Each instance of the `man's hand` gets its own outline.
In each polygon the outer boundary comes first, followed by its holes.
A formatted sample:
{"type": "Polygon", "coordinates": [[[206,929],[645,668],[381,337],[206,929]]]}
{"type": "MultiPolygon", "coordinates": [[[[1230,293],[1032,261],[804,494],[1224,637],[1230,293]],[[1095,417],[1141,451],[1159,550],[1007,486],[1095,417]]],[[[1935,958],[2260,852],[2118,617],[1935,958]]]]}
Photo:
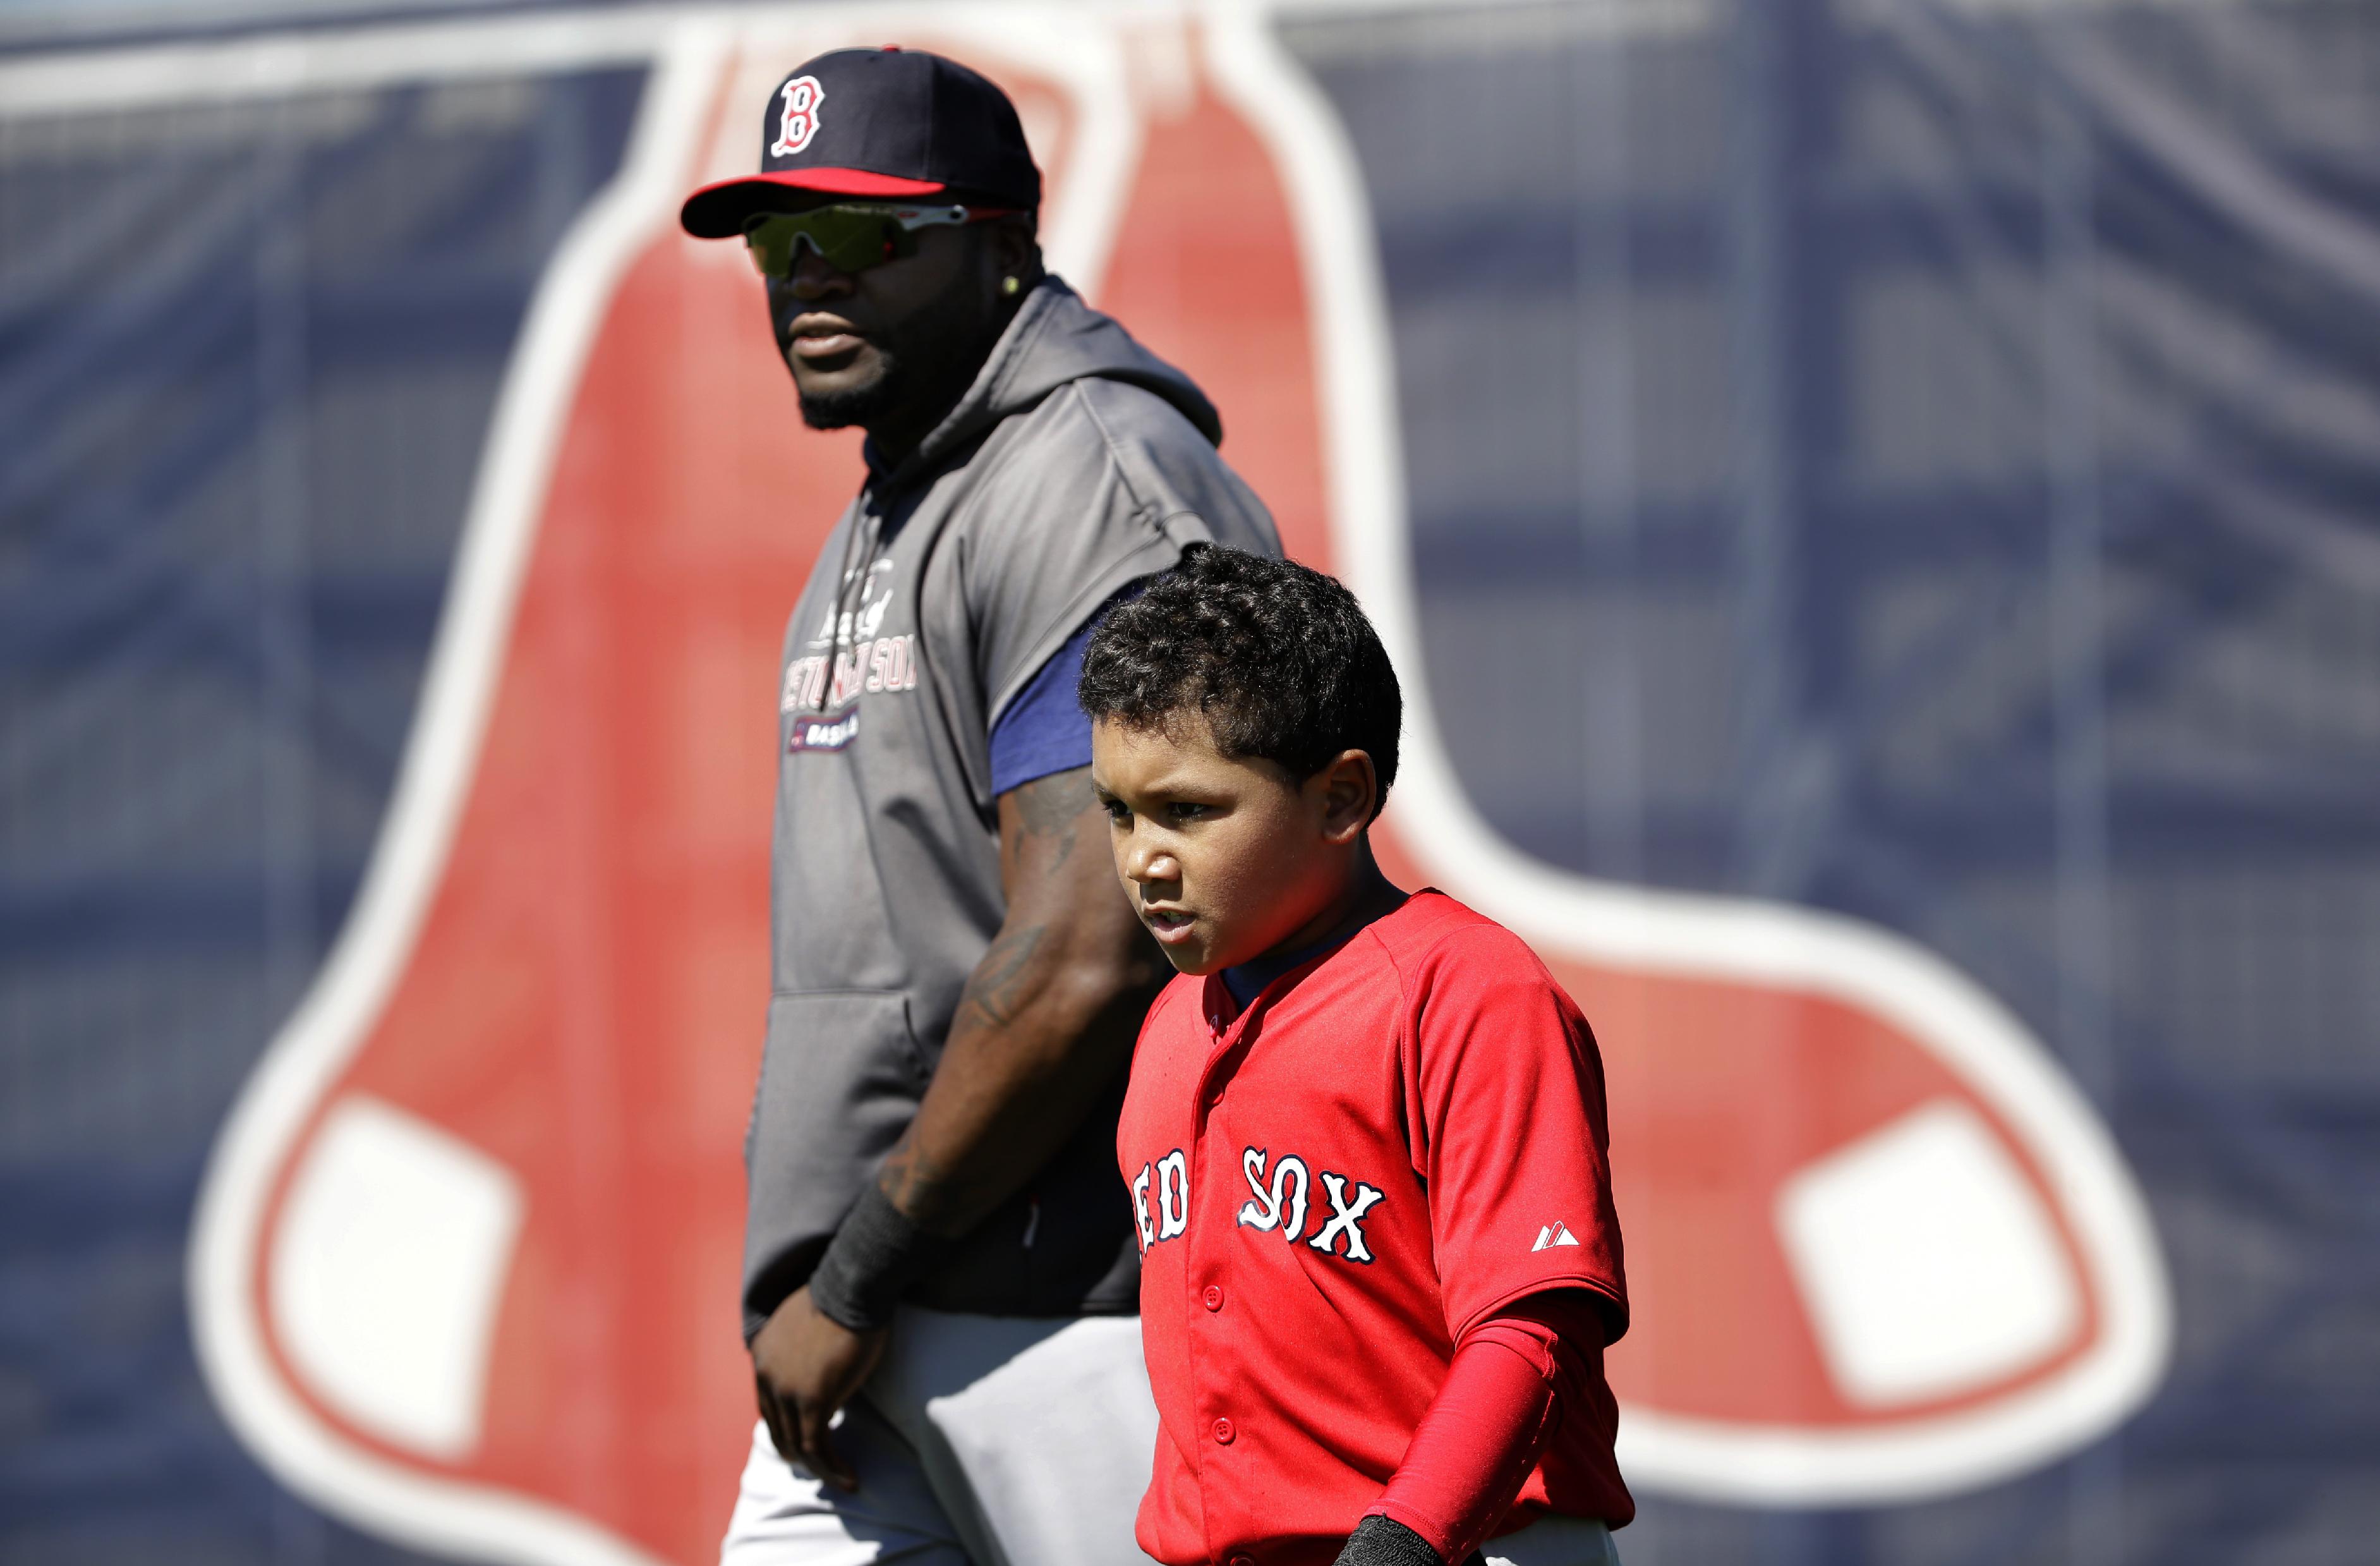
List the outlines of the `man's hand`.
{"type": "Polygon", "coordinates": [[[856,1489],[856,1477],[832,1444],[828,1424],[856,1392],[882,1357],[890,1329],[856,1334],[818,1312],[806,1286],[791,1294],[770,1317],[751,1345],[759,1410],[780,1457],[802,1466],[832,1487],[847,1492],[856,1489]]]}

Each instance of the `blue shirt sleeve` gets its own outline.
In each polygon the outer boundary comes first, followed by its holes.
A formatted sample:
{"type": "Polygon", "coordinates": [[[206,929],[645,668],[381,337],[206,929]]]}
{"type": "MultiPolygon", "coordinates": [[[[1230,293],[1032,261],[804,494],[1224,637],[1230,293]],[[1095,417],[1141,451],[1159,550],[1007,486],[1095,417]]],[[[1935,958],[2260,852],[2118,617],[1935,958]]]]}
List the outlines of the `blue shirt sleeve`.
{"type": "Polygon", "coordinates": [[[1096,613],[1051,655],[1002,711],[989,734],[992,794],[996,796],[1020,785],[1057,772],[1088,765],[1091,759],[1091,721],[1077,703],[1077,688],[1087,646],[1099,616],[1096,613]]]}

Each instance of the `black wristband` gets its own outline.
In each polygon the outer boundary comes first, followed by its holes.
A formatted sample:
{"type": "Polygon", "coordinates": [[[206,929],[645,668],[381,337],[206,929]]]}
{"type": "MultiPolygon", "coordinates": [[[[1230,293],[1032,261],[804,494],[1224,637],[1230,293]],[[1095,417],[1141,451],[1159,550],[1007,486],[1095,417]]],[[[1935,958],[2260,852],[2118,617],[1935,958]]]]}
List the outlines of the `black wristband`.
{"type": "Polygon", "coordinates": [[[917,1226],[870,1180],[837,1231],[808,1282],[812,1302],[821,1315],[852,1331],[869,1331],[890,1324],[899,1296],[922,1269],[940,1255],[946,1243],[917,1226]]]}
{"type": "Polygon", "coordinates": [[[1335,1566],[1447,1566],[1439,1554],[1421,1535],[1382,1514],[1364,1517],[1335,1560],[1335,1566]]]}

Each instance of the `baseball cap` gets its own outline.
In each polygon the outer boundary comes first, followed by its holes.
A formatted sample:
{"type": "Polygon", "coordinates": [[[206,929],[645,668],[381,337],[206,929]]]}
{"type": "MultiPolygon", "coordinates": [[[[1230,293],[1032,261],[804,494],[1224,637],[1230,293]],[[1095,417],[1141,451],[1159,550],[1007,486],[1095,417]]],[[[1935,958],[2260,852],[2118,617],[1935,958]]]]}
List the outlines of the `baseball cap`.
{"type": "Polygon", "coordinates": [[[755,213],[794,211],[817,204],[818,196],[905,200],[934,196],[1021,210],[1038,209],[1041,185],[1014,106],[1002,91],[977,72],[937,54],[892,48],[834,50],[800,65],[778,84],[765,109],[760,174],[711,184],[693,193],[681,208],[681,226],[698,238],[735,237],[755,213]]]}

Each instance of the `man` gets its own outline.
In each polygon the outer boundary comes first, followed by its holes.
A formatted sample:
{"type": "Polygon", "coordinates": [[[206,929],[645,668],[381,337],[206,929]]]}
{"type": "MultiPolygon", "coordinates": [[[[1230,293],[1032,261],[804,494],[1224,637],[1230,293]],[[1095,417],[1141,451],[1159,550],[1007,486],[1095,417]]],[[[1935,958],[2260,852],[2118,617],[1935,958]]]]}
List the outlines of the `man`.
{"type": "Polygon", "coordinates": [[[865,428],[868,473],[793,615],[784,648],[772,893],[773,978],[764,1063],[747,1147],[750,1186],[743,1300],[762,1419],[722,1552],[726,1566],[889,1560],[961,1566],[1071,1566],[1140,1560],[1130,1533],[1157,1429],[1139,1361],[1134,1220],[1111,1153],[1131,1042],[1163,970],[1104,864],[1102,816],[1088,786],[1089,727],[1073,695],[1089,623],[1117,595],[1209,539],[1277,554],[1270,518],[1216,454],[1220,424],[1198,389],[1043,271],[1034,234],[1040,183],[1012,104],[983,77],[929,53],[846,49],[805,63],[772,91],[764,115],[762,173],[695,192],[681,221],[697,237],[743,237],[765,278],[771,324],[811,426],[865,428]]]}

